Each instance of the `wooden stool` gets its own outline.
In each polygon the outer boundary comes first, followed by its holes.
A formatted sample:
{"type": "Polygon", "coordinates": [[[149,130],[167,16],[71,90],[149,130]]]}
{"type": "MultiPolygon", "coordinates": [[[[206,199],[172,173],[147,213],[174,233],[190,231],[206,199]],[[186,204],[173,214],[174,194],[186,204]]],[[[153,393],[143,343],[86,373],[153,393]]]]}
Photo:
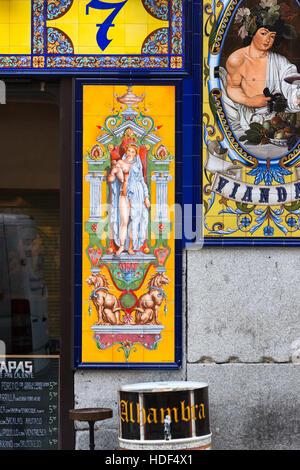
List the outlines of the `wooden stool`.
{"type": "Polygon", "coordinates": [[[74,421],[86,421],[89,423],[90,437],[90,450],[95,450],[94,435],[94,422],[111,418],[113,415],[112,409],[108,408],[85,408],[83,409],[75,409],[69,410],[69,418],[74,421]]]}

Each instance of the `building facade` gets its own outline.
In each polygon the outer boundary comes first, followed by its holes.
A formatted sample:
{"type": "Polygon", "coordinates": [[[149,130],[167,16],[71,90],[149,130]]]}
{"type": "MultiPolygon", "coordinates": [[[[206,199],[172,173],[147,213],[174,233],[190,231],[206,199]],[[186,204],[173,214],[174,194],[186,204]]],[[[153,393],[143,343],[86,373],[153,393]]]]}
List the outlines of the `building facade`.
{"type": "Polygon", "coordinates": [[[1,449],[88,449],[89,423],[70,421],[68,411],[73,408],[112,408],[113,418],[95,424],[95,440],[97,449],[118,449],[118,387],[133,383],[165,381],[206,381],[209,385],[210,413],[213,449],[299,449],[299,361],[300,339],[297,278],[300,186],[298,182],[299,137],[298,118],[300,114],[297,38],[300,33],[297,1],[231,0],[204,3],[194,0],[126,0],[121,2],[92,0],[13,0],[0,4],[0,77],[3,90],[0,109],[1,161],[1,238],[2,292],[0,296],[1,346],[1,449]]]}

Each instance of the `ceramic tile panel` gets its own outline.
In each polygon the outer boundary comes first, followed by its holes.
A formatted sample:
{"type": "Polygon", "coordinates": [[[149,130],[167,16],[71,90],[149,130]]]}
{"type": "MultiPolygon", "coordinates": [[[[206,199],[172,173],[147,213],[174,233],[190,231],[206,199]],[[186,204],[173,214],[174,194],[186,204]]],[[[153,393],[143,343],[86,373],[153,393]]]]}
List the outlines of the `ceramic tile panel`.
{"type": "Polygon", "coordinates": [[[175,215],[169,208],[175,203],[175,129],[176,85],[112,85],[83,83],[80,87],[79,106],[77,112],[82,112],[81,146],[77,153],[84,166],[78,165],[76,172],[81,171],[82,195],[77,204],[76,244],[81,250],[76,270],[81,272],[80,292],[82,301],[76,305],[80,322],[77,326],[81,333],[80,343],[81,357],[78,366],[158,367],[165,366],[178,367],[180,348],[176,338],[180,317],[180,302],[177,302],[176,285],[180,282],[181,259],[177,262],[174,237],[175,215]],[[81,235],[77,232],[81,222],[81,235]]]}
{"type": "Polygon", "coordinates": [[[120,69],[174,71],[184,70],[184,23],[183,0],[46,0],[0,0],[0,69],[4,71],[29,69],[36,72],[42,69],[73,72],[86,70],[90,72],[97,69],[110,70],[120,69]]]}
{"type": "Polygon", "coordinates": [[[203,161],[202,186],[204,221],[204,238],[206,244],[252,244],[258,242],[266,244],[298,243],[300,232],[300,174],[298,165],[300,158],[300,86],[298,40],[300,34],[299,13],[299,3],[295,0],[225,0],[221,2],[203,5],[203,161]]]}

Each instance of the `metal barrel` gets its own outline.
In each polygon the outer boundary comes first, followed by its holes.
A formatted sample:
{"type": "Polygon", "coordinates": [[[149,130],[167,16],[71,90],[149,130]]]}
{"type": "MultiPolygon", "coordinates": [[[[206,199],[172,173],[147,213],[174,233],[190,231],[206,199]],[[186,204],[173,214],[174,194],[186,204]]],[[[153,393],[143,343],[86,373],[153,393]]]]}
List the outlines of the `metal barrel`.
{"type": "Polygon", "coordinates": [[[211,450],[211,438],[209,414],[208,384],[203,382],[150,382],[123,386],[118,390],[119,398],[119,438],[120,448],[125,450],[211,450]]]}

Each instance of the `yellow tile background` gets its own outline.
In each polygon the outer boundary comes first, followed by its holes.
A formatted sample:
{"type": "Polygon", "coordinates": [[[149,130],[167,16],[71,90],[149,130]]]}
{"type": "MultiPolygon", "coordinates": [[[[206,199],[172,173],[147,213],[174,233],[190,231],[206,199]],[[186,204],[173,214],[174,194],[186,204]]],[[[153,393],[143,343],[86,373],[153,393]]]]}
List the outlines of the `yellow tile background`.
{"type": "Polygon", "coordinates": [[[0,54],[31,54],[31,0],[0,0],[0,54]]]}
{"type": "MultiPolygon", "coordinates": [[[[75,54],[102,54],[106,55],[115,54],[140,54],[143,42],[150,32],[162,27],[168,27],[168,22],[155,19],[147,13],[140,0],[128,0],[127,2],[115,18],[113,22],[114,26],[108,29],[107,37],[112,40],[106,49],[103,51],[99,48],[96,38],[98,31],[96,24],[101,24],[113,10],[103,10],[89,9],[89,15],[86,15],[86,10],[87,0],[75,0],[69,11],[62,17],[56,20],[52,20],[47,23],[48,27],[55,27],[65,32],[73,42],[75,54]]],[[[106,3],[114,3],[116,0],[106,0],[106,3]]]]}
{"type": "MultiPolygon", "coordinates": [[[[141,0],[128,0],[113,22],[114,26],[109,28],[107,36],[112,40],[103,52],[98,45],[96,38],[98,31],[96,24],[101,24],[114,10],[103,10],[89,9],[89,15],[86,15],[86,6],[89,0],[74,0],[73,4],[69,11],[58,20],[47,20],[47,27],[55,27],[67,34],[73,43],[75,54],[98,54],[111,55],[140,54],[142,45],[147,36],[153,31],[159,28],[168,27],[168,22],[156,19],[147,13],[142,4],[141,0]]],[[[31,54],[31,0],[0,0],[0,54],[31,54]]],[[[116,0],[106,0],[106,3],[114,3],[116,0]]]]}
{"type": "MultiPolygon", "coordinates": [[[[106,117],[112,114],[112,110],[119,107],[114,95],[115,93],[120,96],[127,92],[127,86],[91,85],[85,85],[83,92],[83,157],[96,142],[99,132],[98,126],[102,125],[106,117]]],[[[132,351],[127,362],[174,362],[175,358],[175,263],[175,246],[172,234],[168,244],[171,250],[171,254],[166,263],[167,274],[171,281],[169,286],[163,287],[168,298],[168,309],[167,316],[164,315],[163,306],[161,307],[159,320],[164,324],[165,328],[162,332],[162,338],[156,351],[149,351],[141,346],[136,344],[137,352],[132,351]]],[[[133,93],[139,96],[145,93],[145,100],[138,106],[150,110],[146,114],[152,117],[158,126],[162,126],[156,134],[162,138],[162,142],[174,156],[175,148],[175,89],[171,86],[133,86],[133,93]]],[[[90,275],[90,262],[85,252],[88,246],[88,238],[83,226],[82,286],[82,358],[83,362],[125,362],[125,356],[123,351],[117,351],[120,345],[116,345],[104,351],[98,349],[94,340],[91,326],[96,322],[94,309],[91,317],[89,318],[87,301],[91,292],[90,288],[84,280],[90,275]]],[[[84,161],[83,174],[83,224],[89,217],[89,186],[85,179],[87,172],[87,163],[84,161]]],[[[168,201],[170,206],[175,202],[175,163],[171,162],[170,169],[173,178],[168,187],[168,201]]],[[[140,290],[134,292],[138,297],[143,293],[149,278],[156,270],[151,267],[140,290]]],[[[151,182],[151,202],[155,203],[154,183],[151,182]]],[[[121,293],[113,285],[110,291],[118,297],[121,293]]],[[[104,268],[106,277],[110,279],[108,271],[104,268]]],[[[151,216],[154,221],[155,215],[153,210],[151,216]]],[[[174,223],[174,213],[170,218],[174,223]]]]}

